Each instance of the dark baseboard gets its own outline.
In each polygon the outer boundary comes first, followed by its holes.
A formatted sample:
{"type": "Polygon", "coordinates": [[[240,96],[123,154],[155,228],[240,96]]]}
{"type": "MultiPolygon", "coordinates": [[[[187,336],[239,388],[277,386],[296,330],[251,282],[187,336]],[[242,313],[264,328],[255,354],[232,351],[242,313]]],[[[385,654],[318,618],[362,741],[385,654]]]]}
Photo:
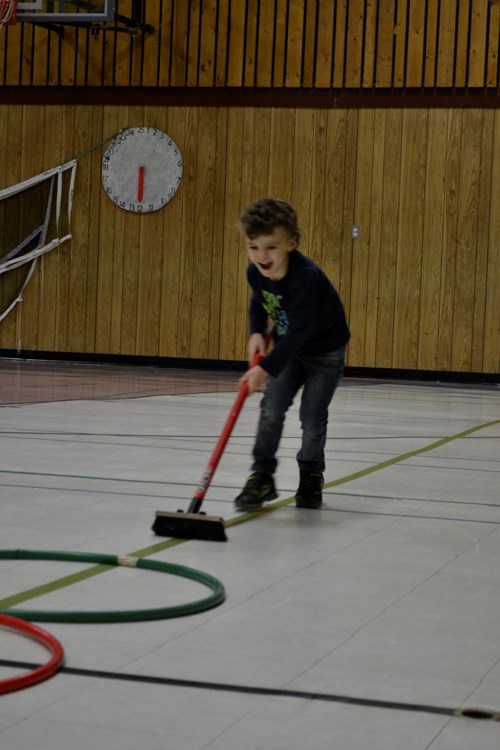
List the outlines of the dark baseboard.
{"type": "MultiPolygon", "coordinates": [[[[232,360],[219,360],[184,358],[146,356],[36,351],[21,351],[19,354],[16,350],[0,349],[0,359],[13,359],[19,361],[41,360],[53,362],[67,362],[87,364],[120,365],[140,367],[150,367],[229,371],[244,371],[247,366],[246,361],[232,360]]],[[[346,366],[345,377],[356,379],[417,381],[464,384],[500,384],[500,373],[459,372],[346,366]]]]}

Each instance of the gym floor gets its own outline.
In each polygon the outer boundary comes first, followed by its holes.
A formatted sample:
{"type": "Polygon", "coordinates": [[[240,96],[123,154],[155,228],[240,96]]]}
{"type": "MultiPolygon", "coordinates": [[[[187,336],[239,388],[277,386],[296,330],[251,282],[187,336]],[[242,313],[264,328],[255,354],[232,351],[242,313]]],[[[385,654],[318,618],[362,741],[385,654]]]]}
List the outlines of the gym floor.
{"type": "MultiPolygon", "coordinates": [[[[0,360],[0,551],[19,550],[18,556],[0,558],[0,607],[15,616],[16,609],[61,614],[66,621],[34,621],[62,643],[66,662],[51,678],[1,697],[0,744],[9,750],[89,750],[205,750],[327,750],[497,750],[500,746],[500,387],[347,379],[342,381],[331,407],[324,506],[319,510],[296,509],[292,498],[297,485],[296,454],[300,432],[297,403],[290,409],[281,445],[277,484],[281,496],[264,513],[236,513],[232,502],[248,475],[260,396],[247,399],[203,503],[206,513],[226,519],[228,542],[171,540],[151,532],[156,512],[187,509],[237,394],[237,373],[11,360],[0,360]],[[109,566],[53,559],[56,551],[140,558],[193,569],[216,579],[225,588],[225,600],[208,609],[149,620],[150,610],[183,607],[210,595],[205,585],[196,580],[122,564],[109,566]],[[81,622],[81,613],[113,614],[114,621],[81,622]],[[120,613],[137,611],[138,621],[119,622],[120,613]],[[34,550],[46,554],[36,561],[27,556],[34,550]]],[[[48,651],[36,641],[5,627],[0,628],[0,680],[8,681],[48,661],[48,651]]]]}

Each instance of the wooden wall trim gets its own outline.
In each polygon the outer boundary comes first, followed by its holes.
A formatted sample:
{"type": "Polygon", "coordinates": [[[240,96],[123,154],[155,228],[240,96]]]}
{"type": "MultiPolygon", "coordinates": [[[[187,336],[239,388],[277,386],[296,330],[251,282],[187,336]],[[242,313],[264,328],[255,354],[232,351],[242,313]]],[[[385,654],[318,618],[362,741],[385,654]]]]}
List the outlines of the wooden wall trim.
{"type": "MultiPolygon", "coordinates": [[[[92,87],[96,86],[217,87],[267,88],[296,87],[363,89],[393,87],[402,89],[416,86],[494,88],[499,87],[500,3],[489,0],[199,0],[146,0],[141,17],[149,30],[127,35],[120,24],[45,27],[27,22],[4,28],[0,35],[0,84],[92,87]]],[[[137,4],[131,0],[115,0],[115,12],[127,16],[137,4]]]]}
{"type": "Polygon", "coordinates": [[[337,108],[425,108],[500,108],[500,88],[494,89],[446,88],[390,89],[379,88],[367,90],[283,88],[255,89],[230,88],[210,89],[201,87],[160,89],[156,87],[95,87],[91,88],[30,86],[0,86],[0,104],[38,105],[100,105],[210,107],[257,107],[322,109],[337,108]]]}

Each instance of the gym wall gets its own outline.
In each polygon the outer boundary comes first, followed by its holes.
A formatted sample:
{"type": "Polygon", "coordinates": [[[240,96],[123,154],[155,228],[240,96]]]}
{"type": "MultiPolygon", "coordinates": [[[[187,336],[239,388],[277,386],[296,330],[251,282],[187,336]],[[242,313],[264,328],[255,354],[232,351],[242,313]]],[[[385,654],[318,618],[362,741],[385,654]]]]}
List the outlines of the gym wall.
{"type": "MultiPolygon", "coordinates": [[[[274,194],[295,204],[304,232],[302,248],[325,268],[344,298],[353,335],[348,354],[349,367],[498,374],[500,370],[500,132],[498,56],[500,5],[483,0],[400,1],[216,0],[195,2],[146,0],[141,18],[154,31],[130,33],[64,27],[64,33],[26,23],[0,30],[0,189],[79,155],[73,214],[73,241],[48,254],[25,289],[22,302],[0,325],[0,354],[37,352],[239,361],[245,359],[247,291],[245,249],[235,225],[240,208],[262,194],[274,194]],[[184,157],[184,176],[177,195],[161,212],[143,216],[131,215],[114,206],[101,189],[100,169],[104,140],[123,127],[141,124],[162,128],[176,140],[184,157]],[[359,239],[352,239],[352,226],[360,227],[359,239]]],[[[23,269],[0,275],[0,301],[4,306],[22,280],[23,269]]],[[[132,3],[120,1],[117,8],[125,16],[132,14],[132,3]]]]}

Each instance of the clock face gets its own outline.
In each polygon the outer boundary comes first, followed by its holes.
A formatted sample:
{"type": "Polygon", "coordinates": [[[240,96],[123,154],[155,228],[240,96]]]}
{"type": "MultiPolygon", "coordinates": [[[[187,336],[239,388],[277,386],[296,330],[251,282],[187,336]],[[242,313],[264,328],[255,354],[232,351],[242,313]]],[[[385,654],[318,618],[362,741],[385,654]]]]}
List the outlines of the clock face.
{"type": "Polygon", "coordinates": [[[183,168],[182,156],[176,143],[165,133],[153,127],[139,126],[124,129],[117,134],[106,150],[102,163],[102,178],[104,188],[112,203],[125,210],[138,213],[146,213],[156,211],[166,205],[174,196],[181,181],[183,168]]]}

